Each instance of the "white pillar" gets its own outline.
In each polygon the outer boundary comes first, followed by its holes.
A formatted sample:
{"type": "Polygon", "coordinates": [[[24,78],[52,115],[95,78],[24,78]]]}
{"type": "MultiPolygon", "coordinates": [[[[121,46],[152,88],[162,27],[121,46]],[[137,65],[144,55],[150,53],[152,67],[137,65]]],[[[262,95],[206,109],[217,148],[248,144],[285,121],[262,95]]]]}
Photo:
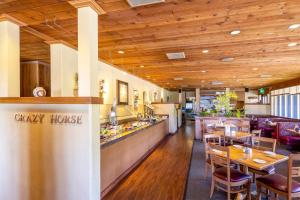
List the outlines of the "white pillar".
{"type": "Polygon", "coordinates": [[[196,88],[196,95],[195,93],[196,98],[195,107],[196,105],[195,110],[197,112],[198,112],[200,108],[200,88],[196,88]]]}
{"type": "Polygon", "coordinates": [[[77,52],[76,50],[65,45],[61,43],[53,43],[49,42],[50,46],[51,68],[51,96],[53,97],[68,96],[66,97],[74,96],[73,89],[74,91],[75,81],[75,74],[78,70],[78,57],[77,52]]]}
{"type": "Polygon", "coordinates": [[[181,91],[178,93],[179,97],[179,103],[182,103],[183,102],[182,91],[181,91]]]}
{"type": "Polygon", "coordinates": [[[97,12],[90,7],[82,7],[78,9],[78,76],[79,80],[78,83],[78,87],[79,91],[78,92],[79,96],[98,96],[98,86],[97,79],[98,75],[97,71],[98,57],[98,16],[97,12]]]}
{"type": "Polygon", "coordinates": [[[20,97],[20,29],[18,25],[9,21],[1,21],[0,24],[0,97],[20,97]]]}

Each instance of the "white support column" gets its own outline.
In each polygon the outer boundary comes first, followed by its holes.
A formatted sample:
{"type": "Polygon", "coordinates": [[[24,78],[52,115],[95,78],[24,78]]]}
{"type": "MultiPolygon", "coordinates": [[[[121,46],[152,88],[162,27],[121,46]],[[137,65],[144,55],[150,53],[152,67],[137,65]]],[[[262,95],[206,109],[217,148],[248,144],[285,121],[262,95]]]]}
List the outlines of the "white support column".
{"type": "Polygon", "coordinates": [[[199,111],[200,107],[200,88],[196,88],[196,95],[195,93],[196,99],[195,106],[196,106],[194,110],[197,112],[199,111]]]}
{"type": "MultiPolygon", "coordinates": [[[[98,76],[99,78],[98,61],[98,15],[105,13],[95,0],[74,0],[69,2],[70,4],[77,8],[78,14],[78,96],[90,96],[94,97],[98,96],[98,76]]],[[[100,123],[99,119],[100,113],[100,105],[90,105],[89,112],[89,130],[86,137],[88,137],[90,142],[90,156],[89,160],[90,168],[88,188],[89,190],[89,198],[85,198],[88,200],[100,199],[100,190],[101,186],[100,175],[100,159],[101,161],[100,142],[99,136],[97,133],[100,129],[100,123]]]]}
{"type": "Polygon", "coordinates": [[[83,7],[78,9],[78,74],[79,80],[78,82],[79,96],[97,96],[97,90],[98,86],[97,81],[98,73],[97,75],[98,53],[98,15],[95,10],[90,7],[83,7]]]}
{"type": "Polygon", "coordinates": [[[20,29],[19,25],[10,21],[0,21],[0,97],[20,97],[20,29]]]}
{"type": "Polygon", "coordinates": [[[75,74],[78,70],[78,56],[76,50],[67,46],[61,42],[53,42],[49,41],[48,44],[50,44],[51,69],[51,96],[53,97],[68,96],[66,97],[74,96],[73,92],[75,84],[75,74]]]}

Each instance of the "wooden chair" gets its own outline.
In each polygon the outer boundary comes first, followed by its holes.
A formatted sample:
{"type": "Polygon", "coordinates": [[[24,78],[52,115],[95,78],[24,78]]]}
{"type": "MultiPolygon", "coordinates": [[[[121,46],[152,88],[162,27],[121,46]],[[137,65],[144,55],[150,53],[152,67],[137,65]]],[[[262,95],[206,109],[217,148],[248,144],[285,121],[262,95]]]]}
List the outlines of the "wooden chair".
{"type": "Polygon", "coordinates": [[[213,142],[215,144],[221,145],[221,136],[213,134],[208,134],[204,135],[204,140],[205,156],[205,178],[207,177],[208,169],[210,168],[211,164],[211,160],[208,153],[209,146],[209,142],[213,142]]]}
{"type": "Polygon", "coordinates": [[[257,195],[257,199],[260,200],[262,195],[261,196],[261,191],[262,187],[263,187],[272,192],[275,193],[275,199],[279,199],[279,196],[284,196],[286,199],[290,200],[293,198],[300,198],[300,183],[293,180],[292,178],[296,177],[300,177],[300,169],[299,165],[298,167],[293,166],[294,161],[300,161],[300,154],[291,154],[289,155],[288,168],[288,177],[283,176],[279,174],[274,174],[266,176],[263,176],[256,179],[257,195]]]}
{"type": "Polygon", "coordinates": [[[237,194],[243,192],[247,192],[248,199],[252,198],[251,197],[250,184],[251,186],[251,176],[243,173],[238,170],[232,169],[230,166],[230,152],[228,147],[221,146],[209,143],[209,154],[211,159],[212,175],[211,189],[210,198],[212,197],[215,187],[226,192],[227,192],[227,200],[230,200],[231,194],[237,194]],[[217,168],[215,166],[221,166],[217,168]],[[220,155],[220,153],[223,154],[224,155],[220,155]]]}
{"type": "Polygon", "coordinates": [[[263,137],[258,137],[254,136],[253,138],[252,136],[252,148],[253,148],[265,151],[270,151],[275,152],[276,150],[276,139],[263,137]]]}
{"type": "Polygon", "coordinates": [[[261,137],[262,130],[260,129],[258,130],[252,130],[251,134],[256,137],[261,137]]]}
{"type": "MultiPolygon", "coordinates": [[[[252,148],[258,149],[258,150],[274,152],[275,154],[276,148],[276,139],[263,137],[254,137],[256,136],[252,137],[252,148]]],[[[265,175],[274,174],[275,172],[275,167],[273,166],[271,166],[263,170],[258,170],[251,168],[249,168],[249,170],[253,175],[253,182],[255,182],[255,179],[256,175],[265,175]]]]}

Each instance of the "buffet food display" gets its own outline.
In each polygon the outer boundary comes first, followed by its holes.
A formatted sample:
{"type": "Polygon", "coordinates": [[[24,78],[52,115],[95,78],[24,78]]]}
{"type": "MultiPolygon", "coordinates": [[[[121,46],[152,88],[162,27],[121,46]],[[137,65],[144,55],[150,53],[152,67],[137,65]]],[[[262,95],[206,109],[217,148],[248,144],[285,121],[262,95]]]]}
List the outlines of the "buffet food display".
{"type": "Polygon", "coordinates": [[[101,126],[100,132],[100,136],[101,146],[103,145],[119,139],[127,136],[138,131],[158,123],[162,121],[165,118],[155,117],[150,120],[133,121],[113,126],[115,125],[106,124],[101,126]]]}

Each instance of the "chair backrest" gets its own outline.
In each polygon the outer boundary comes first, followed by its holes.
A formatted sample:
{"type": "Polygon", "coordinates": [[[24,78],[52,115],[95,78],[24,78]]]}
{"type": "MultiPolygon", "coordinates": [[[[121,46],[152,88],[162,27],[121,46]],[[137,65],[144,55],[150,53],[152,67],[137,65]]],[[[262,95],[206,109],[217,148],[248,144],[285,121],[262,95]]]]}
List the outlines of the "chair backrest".
{"type": "Polygon", "coordinates": [[[215,171],[215,166],[221,166],[226,168],[227,170],[227,182],[230,182],[230,152],[228,147],[226,147],[209,143],[209,149],[211,161],[212,173],[216,172],[215,171]]]}
{"type": "Polygon", "coordinates": [[[207,160],[209,158],[208,151],[209,147],[209,143],[220,145],[221,145],[221,136],[214,134],[207,134],[203,136],[204,138],[203,142],[204,140],[205,155],[207,160]]]}
{"type": "Polygon", "coordinates": [[[276,139],[263,137],[258,137],[254,136],[253,138],[252,136],[252,148],[253,148],[266,151],[270,151],[275,152],[276,150],[276,139]]]}
{"type": "Polygon", "coordinates": [[[289,196],[291,195],[292,191],[292,186],[293,178],[300,177],[300,167],[299,163],[300,159],[300,154],[289,154],[288,169],[288,178],[287,185],[289,196]],[[297,162],[298,166],[294,166],[294,161],[299,161],[297,162]]]}
{"type": "Polygon", "coordinates": [[[262,130],[260,129],[258,130],[252,130],[252,132],[251,132],[253,136],[260,137],[261,137],[262,130]]]}

